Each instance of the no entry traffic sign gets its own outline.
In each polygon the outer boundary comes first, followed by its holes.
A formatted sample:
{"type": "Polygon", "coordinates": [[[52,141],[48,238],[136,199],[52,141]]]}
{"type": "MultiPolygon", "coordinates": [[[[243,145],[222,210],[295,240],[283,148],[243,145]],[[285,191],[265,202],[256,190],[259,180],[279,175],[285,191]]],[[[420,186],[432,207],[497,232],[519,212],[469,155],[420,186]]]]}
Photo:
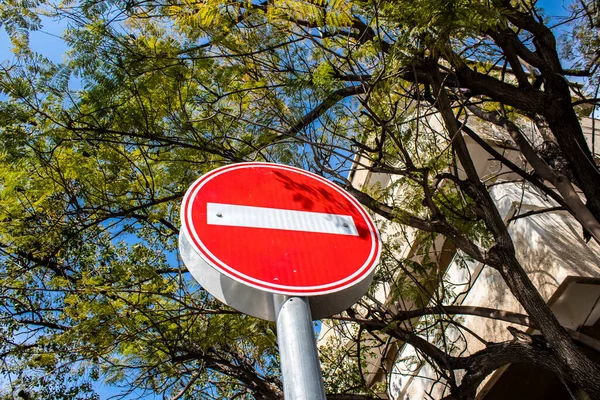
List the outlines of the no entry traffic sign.
{"type": "Polygon", "coordinates": [[[267,319],[274,319],[269,293],[293,296],[309,296],[314,318],[341,311],[351,305],[363,294],[371,279],[381,248],[378,232],[370,216],[356,200],[336,185],[321,177],[298,168],[268,163],[244,163],[227,166],[211,171],[194,182],[184,197],[181,213],[182,225],[180,240],[183,259],[193,275],[211,294],[240,311],[267,319]]]}

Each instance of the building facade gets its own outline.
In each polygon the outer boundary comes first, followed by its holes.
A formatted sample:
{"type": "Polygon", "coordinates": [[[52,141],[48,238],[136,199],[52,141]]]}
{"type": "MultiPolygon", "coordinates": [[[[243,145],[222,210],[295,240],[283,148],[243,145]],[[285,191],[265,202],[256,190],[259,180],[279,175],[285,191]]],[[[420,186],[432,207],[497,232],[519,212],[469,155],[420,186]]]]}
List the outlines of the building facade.
{"type": "MultiPolygon", "coordinates": [[[[471,155],[482,181],[491,182],[489,191],[513,239],[519,260],[533,282],[565,328],[585,334],[592,343],[584,350],[593,358],[600,359],[593,347],[600,348],[600,246],[592,240],[586,242],[579,223],[537,188],[525,183],[495,160],[481,147],[470,138],[465,137],[471,155]]],[[[440,284],[444,289],[443,305],[467,305],[524,313],[523,309],[507,287],[498,272],[466,257],[441,239],[433,247],[430,254],[445,271],[440,284]]],[[[410,345],[390,341],[386,346],[380,346],[371,358],[366,374],[368,383],[386,380],[388,398],[396,400],[436,399],[444,397],[446,385],[429,363],[410,345]]],[[[549,372],[531,369],[524,365],[515,364],[496,371],[479,387],[478,399],[494,400],[510,397],[514,399],[586,399],[586,395],[568,387],[549,372]]],[[[445,331],[446,339],[455,341],[455,354],[466,355],[471,354],[485,347],[484,341],[498,342],[512,339],[508,322],[472,316],[455,316],[462,326],[461,333],[450,328],[445,331]]],[[[367,162],[357,157],[355,166],[349,177],[356,188],[393,186],[393,178],[384,174],[371,173],[357,166],[367,162]]],[[[414,253],[415,230],[387,223],[381,235],[389,238],[402,229],[402,242],[395,250],[400,258],[423,257],[414,253]]],[[[486,131],[486,142],[517,165],[524,166],[520,153],[506,144],[506,138],[489,127],[483,127],[486,131]]],[[[597,157],[596,140],[592,134],[600,122],[586,118],[581,121],[588,144],[597,157]]],[[[383,303],[387,302],[391,287],[382,282],[375,296],[383,303]]],[[[324,328],[320,340],[331,336],[336,329],[324,328]]],[[[529,130],[531,141],[541,140],[532,126],[529,130]]],[[[410,308],[416,306],[408,304],[391,304],[387,303],[391,307],[410,308]]],[[[400,186],[393,195],[402,196],[400,186]]]]}

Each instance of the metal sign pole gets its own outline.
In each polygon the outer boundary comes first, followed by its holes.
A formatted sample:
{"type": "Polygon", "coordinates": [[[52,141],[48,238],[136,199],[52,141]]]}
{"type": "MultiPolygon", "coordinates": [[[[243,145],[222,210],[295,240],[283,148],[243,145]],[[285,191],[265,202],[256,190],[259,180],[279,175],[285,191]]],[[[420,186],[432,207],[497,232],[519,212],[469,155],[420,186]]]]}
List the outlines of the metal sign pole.
{"type": "Polygon", "coordinates": [[[276,325],[284,392],[284,399],[289,400],[322,400],[326,399],[314,333],[310,308],[308,299],[304,297],[291,297],[275,295],[275,304],[277,316],[276,325]]]}

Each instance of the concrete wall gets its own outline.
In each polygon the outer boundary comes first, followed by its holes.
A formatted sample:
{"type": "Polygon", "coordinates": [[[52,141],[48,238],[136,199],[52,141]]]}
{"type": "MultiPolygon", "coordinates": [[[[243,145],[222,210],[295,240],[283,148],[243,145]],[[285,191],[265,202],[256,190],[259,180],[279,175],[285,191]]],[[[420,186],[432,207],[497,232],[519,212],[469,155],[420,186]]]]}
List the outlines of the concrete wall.
{"type": "MultiPolygon", "coordinates": [[[[516,248],[517,257],[544,298],[549,301],[559,290],[563,294],[553,300],[553,310],[563,325],[575,330],[583,324],[592,325],[600,318],[600,307],[594,307],[594,302],[600,298],[599,285],[593,284],[574,286],[564,286],[569,277],[600,278],[600,247],[593,241],[586,243],[583,239],[581,226],[565,211],[553,211],[512,220],[513,216],[525,214],[530,211],[550,208],[557,205],[533,187],[519,183],[500,183],[504,180],[511,181],[510,175],[503,174],[500,166],[489,160],[489,156],[478,146],[468,139],[470,152],[482,177],[502,176],[490,192],[508,226],[516,248]]],[[[516,312],[525,312],[496,271],[474,262],[458,262],[459,254],[447,270],[446,278],[450,289],[462,294],[448,301],[449,303],[487,307],[516,312]]],[[[411,363],[403,360],[417,357],[413,347],[405,346],[398,355],[396,364],[389,380],[389,394],[391,399],[442,398],[443,385],[436,384],[436,374],[427,364],[421,369],[412,367],[414,376],[410,377],[411,363]]],[[[460,346],[466,356],[485,347],[474,335],[476,334],[489,341],[500,341],[513,338],[507,330],[507,323],[470,316],[464,316],[459,319],[461,323],[475,334],[466,334],[460,346]]],[[[519,154],[507,152],[508,158],[519,161],[519,154]]]]}
{"type": "MultiPolygon", "coordinates": [[[[581,227],[570,215],[560,210],[513,219],[516,215],[557,206],[536,189],[521,183],[509,182],[519,177],[511,173],[468,137],[466,139],[470,154],[483,181],[494,184],[490,192],[513,237],[518,258],[543,297],[552,304],[552,309],[566,327],[577,330],[582,324],[593,325],[600,317],[600,287],[593,280],[575,284],[573,277],[600,278],[600,247],[594,242],[586,243],[583,238],[581,227]]],[[[497,272],[478,263],[465,258],[459,253],[449,265],[444,279],[447,291],[454,294],[445,299],[447,304],[460,304],[487,307],[518,312],[524,311],[497,272]]],[[[388,381],[388,394],[391,399],[411,400],[443,397],[443,385],[438,383],[435,371],[421,359],[411,346],[403,346],[397,354],[388,381]]],[[[489,341],[499,341],[511,339],[507,323],[470,316],[462,316],[457,319],[474,334],[462,334],[455,330],[446,331],[447,339],[455,344],[455,354],[467,355],[484,348],[477,335],[489,341]]],[[[375,218],[381,229],[382,238],[397,241],[399,258],[411,257],[415,230],[375,218]]],[[[497,151],[519,166],[524,167],[526,162],[519,153],[511,150],[505,134],[488,125],[471,127],[478,131],[484,130],[497,151]]],[[[355,187],[363,189],[394,184],[393,177],[370,173],[360,166],[350,175],[355,187]]],[[[340,343],[344,340],[335,329],[324,324],[319,341],[323,343],[334,336],[340,343]]],[[[376,376],[377,368],[386,361],[381,354],[370,361],[367,379],[376,376]]],[[[375,295],[379,301],[385,302],[389,295],[389,285],[381,282],[375,295]]],[[[581,121],[591,149],[592,120],[581,121]]],[[[428,128],[442,130],[442,123],[433,116],[428,128]]],[[[403,195],[399,187],[388,201],[393,202],[403,195]]],[[[531,133],[533,144],[541,145],[540,137],[531,133]]],[[[366,159],[357,156],[358,164],[367,164],[366,159]]],[[[526,132],[535,132],[532,125],[526,132]]],[[[595,147],[598,154],[599,142],[595,147]]]]}

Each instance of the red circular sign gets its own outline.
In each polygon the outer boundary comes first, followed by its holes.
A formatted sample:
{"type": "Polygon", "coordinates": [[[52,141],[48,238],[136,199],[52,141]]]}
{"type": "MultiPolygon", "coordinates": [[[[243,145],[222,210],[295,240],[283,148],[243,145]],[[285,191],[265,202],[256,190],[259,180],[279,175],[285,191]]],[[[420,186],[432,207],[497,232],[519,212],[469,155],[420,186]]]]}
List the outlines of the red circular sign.
{"type": "Polygon", "coordinates": [[[370,274],[377,262],[381,247],[377,230],[371,218],[356,200],[334,184],[319,176],[294,167],[265,163],[242,163],[219,168],[199,178],[188,190],[182,203],[182,230],[200,256],[217,270],[235,280],[250,286],[271,292],[294,295],[317,295],[340,291],[357,283],[370,274]]]}

